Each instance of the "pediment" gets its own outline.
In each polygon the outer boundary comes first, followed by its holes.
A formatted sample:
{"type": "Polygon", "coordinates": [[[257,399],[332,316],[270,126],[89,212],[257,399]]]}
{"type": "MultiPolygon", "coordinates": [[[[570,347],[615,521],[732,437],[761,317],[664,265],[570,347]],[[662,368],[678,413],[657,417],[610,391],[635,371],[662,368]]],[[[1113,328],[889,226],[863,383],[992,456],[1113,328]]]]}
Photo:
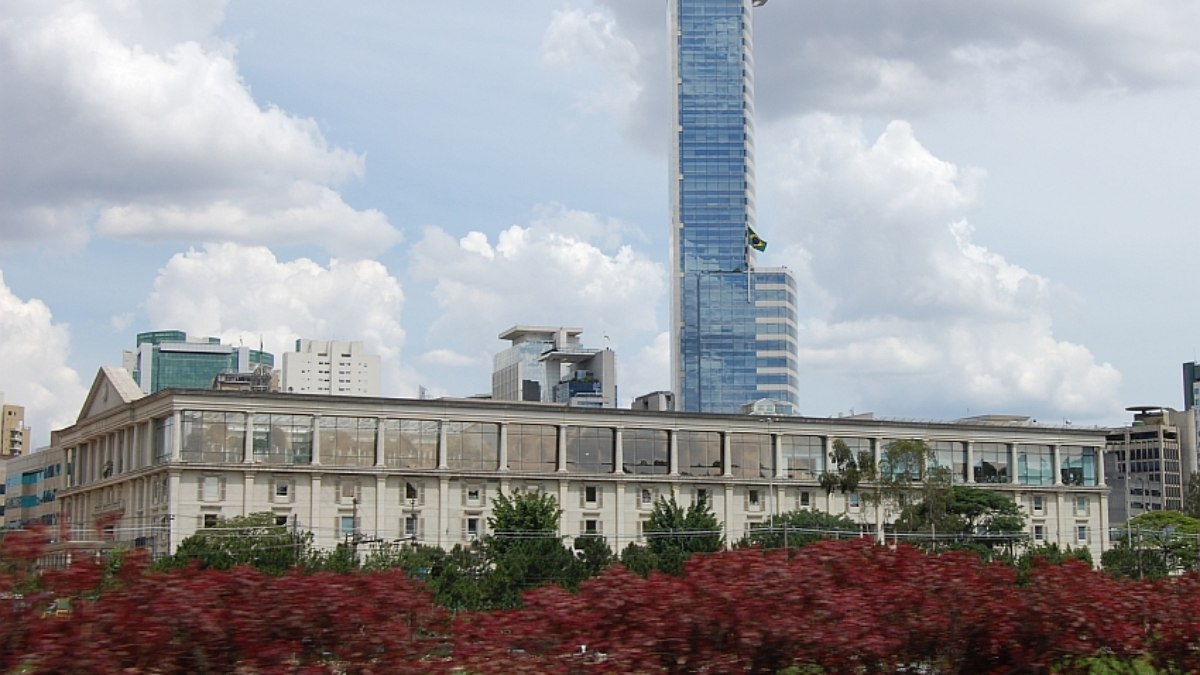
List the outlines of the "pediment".
{"type": "Polygon", "coordinates": [[[104,366],[99,369],[83,405],[76,423],[123,406],[145,395],[127,370],[123,368],[104,366]]]}

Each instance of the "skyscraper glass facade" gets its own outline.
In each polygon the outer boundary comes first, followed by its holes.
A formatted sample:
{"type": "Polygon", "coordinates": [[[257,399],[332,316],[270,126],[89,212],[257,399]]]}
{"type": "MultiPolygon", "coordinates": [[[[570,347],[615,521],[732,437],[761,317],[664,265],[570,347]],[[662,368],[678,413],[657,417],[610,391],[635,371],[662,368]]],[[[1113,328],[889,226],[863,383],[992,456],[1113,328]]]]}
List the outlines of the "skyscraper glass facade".
{"type": "Polygon", "coordinates": [[[672,232],[672,365],[674,384],[681,410],[707,412],[737,412],[742,404],[764,396],[798,403],[795,361],[795,283],[785,269],[754,271],[754,253],[748,245],[748,235],[755,225],[753,131],[753,81],[751,0],[670,0],[675,122],[671,156],[672,232]],[[783,290],[783,304],[760,294],[783,290]]]}

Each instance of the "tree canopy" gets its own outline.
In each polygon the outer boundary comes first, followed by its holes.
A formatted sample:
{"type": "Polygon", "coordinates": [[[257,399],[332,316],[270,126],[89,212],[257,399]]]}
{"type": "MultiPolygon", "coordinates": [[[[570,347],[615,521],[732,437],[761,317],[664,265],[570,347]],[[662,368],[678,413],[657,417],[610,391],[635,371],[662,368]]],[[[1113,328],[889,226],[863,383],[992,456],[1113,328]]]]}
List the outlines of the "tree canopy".
{"type": "Polygon", "coordinates": [[[160,568],[178,567],[196,563],[203,569],[229,569],[237,565],[248,565],[266,573],[278,575],[303,562],[311,544],[313,534],[294,532],[285,525],[276,524],[276,515],[267,511],[247,515],[218,519],[214,526],[201,529],[179,543],[175,553],[159,563],[160,568]]]}
{"type": "Polygon", "coordinates": [[[770,523],[754,528],[738,542],[738,547],[751,546],[760,546],[766,549],[799,547],[825,538],[853,538],[859,536],[860,526],[843,514],[832,514],[816,510],[796,510],[774,516],[770,523]]]}
{"type": "Polygon", "coordinates": [[[631,544],[622,552],[621,561],[629,569],[645,576],[651,571],[656,570],[678,575],[682,573],[684,561],[694,553],[703,552],[713,552],[723,549],[724,541],[720,524],[706,499],[699,499],[686,509],[678,504],[673,495],[668,498],[659,497],[643,529],[647,542],[645,546],[631,544]]]}

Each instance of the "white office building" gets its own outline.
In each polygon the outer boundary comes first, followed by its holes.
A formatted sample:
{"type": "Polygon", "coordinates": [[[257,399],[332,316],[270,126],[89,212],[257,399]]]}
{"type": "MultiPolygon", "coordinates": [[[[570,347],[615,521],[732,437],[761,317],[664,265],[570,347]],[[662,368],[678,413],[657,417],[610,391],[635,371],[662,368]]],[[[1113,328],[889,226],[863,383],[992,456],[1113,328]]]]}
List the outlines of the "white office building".
{"type": "Polygon", "coordinates": [[[289,393],[337,395],[342,396],[379,396],[381,391],[380,378],[380,356],[366,354],[362,342],[326,341],[299,339],[294,352],[283,352],[279,390],[289,393]]]}
{"type": "Polygon", "coordinates": [[[52,448],[64,453],[65,482],[56,499],[71,524],[84,532],[102,521],[112,542],[149,548],[159,554],[173,550],[183,538],[224,518],[262,512],[314,534],[314,544],[328,549],[352,536],[384,541],[407,541],[449,547],[485,534],[495,495],[520,490],[554,495],[563,510],[560,535],[601,534],[615,550],[644,540],[643,527],[658,497],[674,496],[684,506],[702,498],[711,504],[729,543],[783,511],[811,509],[847,514],[869,532],[880,525],[880,514],[855,494],[825,493],[818,480],[835,440],[878,456],[896,439],[924,439],[960,484],[975,484],[1005,495],[1022,507],[1029,541],[1088,548],[1096,561],[1108,544],[1108,489],[1102,473],[1105,430],[1012,423],[890,421],[867,418],[818,418],[647,411],[472,400],[427,400],[202,390],[168,390],[144,397],[120,369],[102,370],[74,426],[53,432],[52,448]]]}

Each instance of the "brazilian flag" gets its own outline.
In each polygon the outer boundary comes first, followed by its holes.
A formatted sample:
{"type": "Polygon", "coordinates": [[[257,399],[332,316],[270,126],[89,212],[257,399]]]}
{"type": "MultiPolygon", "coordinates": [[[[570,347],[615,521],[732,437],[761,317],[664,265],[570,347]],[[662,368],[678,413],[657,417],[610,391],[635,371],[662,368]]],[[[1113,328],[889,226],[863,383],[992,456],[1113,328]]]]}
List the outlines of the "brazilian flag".
{"type": "Polygon", "coordinates": [[[757,251],[764,252],[767,246],[767,242],[759,237],[753,230],[752,228],[747,227],[747,233],[746,231],[748,245],[757,251]]]}

